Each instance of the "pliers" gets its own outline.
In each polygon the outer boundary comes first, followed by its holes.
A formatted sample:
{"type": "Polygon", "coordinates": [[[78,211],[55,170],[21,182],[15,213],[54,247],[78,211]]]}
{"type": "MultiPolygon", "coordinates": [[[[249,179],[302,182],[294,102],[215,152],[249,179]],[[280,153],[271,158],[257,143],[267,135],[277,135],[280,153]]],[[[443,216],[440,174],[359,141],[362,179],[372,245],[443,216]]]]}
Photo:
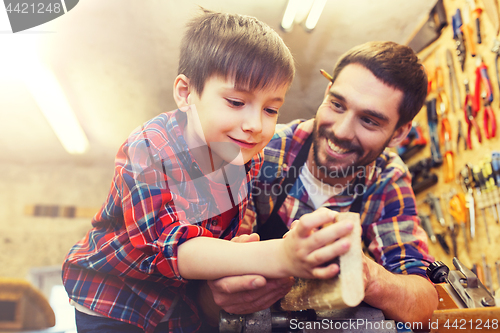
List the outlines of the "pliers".
{"type": "Polygon", "coordinates": [[[481,83],[483,83],[483,87],[486,93],[486,98],[490,104],[493,100],[492,87],[490,81],[487,71],[487,67],[483,61],[481,56],[477,56],[475,74],[476,75],[474,96],[473,105],[474,117],[480,109],[481,87],[481,83]]]}
{"type": "Polygon", "coordinates": [[[492,138],[496,136],[496,118],[494,113],[491,107],[491,103],[487,98],[487,96],[485,92],[483,92],[482,96],[484,104],[484,109],[483,126],[485,133],[486,138],[488,139],[492,138]]]}
{"type": "Polygon", "coordinates": [[[483,126],[485,131],[485,135],[488,140],[492,137],[495,137],[496,131],[496,119],[493,111],[491,105],[493,98],[491,83],[487,71],[487,67],[484,63],[481,57],[478,57],[476,61],[477,66],[475,72],[476,76],[475,89],[475,93],[473,105],[473,109],[475,114],[479,111],[480,105],[480,95],[483,99],[484,111],[483,126]],[[485,90],[486,91],[481,92],[481,82],[485,90]]]}
{"type": "Polygon", "coordinates": [[[473,110],[472,101],[473,99],[470,93],[469,85],[468,80],[465,80],[465,90],[466,96],[464,104],[464,117],[467,123],[467,143],[468,149],[472,149],[471,132],[473,126],[477,136],[480,143],[482,142],[482,138],[480,130],[475,118],[476,113],[473,110]]]}

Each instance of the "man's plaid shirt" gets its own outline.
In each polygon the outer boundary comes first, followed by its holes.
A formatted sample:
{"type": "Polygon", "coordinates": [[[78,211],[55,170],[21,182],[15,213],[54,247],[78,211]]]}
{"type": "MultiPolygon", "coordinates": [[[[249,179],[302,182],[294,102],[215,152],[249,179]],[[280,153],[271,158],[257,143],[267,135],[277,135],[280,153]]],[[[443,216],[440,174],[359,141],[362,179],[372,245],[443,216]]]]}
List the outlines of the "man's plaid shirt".
{"type": "MultiPolygon", "coordinates": [[[[425,269],[434,259],[428,253],[427,236],[420,226],[420,221],[417,215],[415,198],[411,185],[411,177],[405,164],[396,154],[385,151],[370,165],[365,168],[365,184],[354,183],[340,194],[330,198],[323,206],[338,211],[347,212],[353,202],[358,191],[364,192],[360,215],[363,230],[362,237],[366,248],[376,261],[391,272],[405,274],[416,274],[426,276],[425,269]]],[[[304,214],[314,211],[314,206],[299,177],[293,187],[281,190],[280,184],[288,172],[301,172],[290,168],[300,149],[313,130],[313,119],[306,121],[297,120],[285,125],[277,125],[275,134],[264,150],[264,161],[259,176],[253,183],[253,195],[254,201],[249,204],[244,223],[240,229],[241,233],[256,231],[259,224],[264,223],[270,214],[280,191],[285,190],[288,194],[278,213],[287,226],[304,214]]],[[[339,176],[344,172],[350,172],[354,170],[339,170],[339,176]]]]}
{"type": "Polygon", "coordinates": [[[70,298],[75,302],[102,315],[139,326],[148,333],[152,332],[165,315],[176,297],[180,298],[169,321],[170,332],[194,332],[200,327],[200,315],[195,303],[196,288],[179,275],[177,260],[177,247],[193,237],[202,236],[229,239],[233,238],[237,232],[245,212],[250,193],[250,180],[257,175],[262,162],[260,154],[245,165],[241,177],[235,181],[238,198],[234,198],[239,213],[229,222],[221,221],[214,198],[210,192],[210,186],[199,175],[199,167],[193,158],[183,137],[183,129],[186,123],[185,113],[178,111],[160,114],[148,122],[131,136],[121,147],[116,157],[114,175],[109,194],[104,204],[92,221],[93,228],[69,252],[63,266],[63,282],[70,298]],[[171,183],[178,187],[177,192],[171,191],[171,183]],[[198,182],[191,181],[197,178],[198,182]]]}

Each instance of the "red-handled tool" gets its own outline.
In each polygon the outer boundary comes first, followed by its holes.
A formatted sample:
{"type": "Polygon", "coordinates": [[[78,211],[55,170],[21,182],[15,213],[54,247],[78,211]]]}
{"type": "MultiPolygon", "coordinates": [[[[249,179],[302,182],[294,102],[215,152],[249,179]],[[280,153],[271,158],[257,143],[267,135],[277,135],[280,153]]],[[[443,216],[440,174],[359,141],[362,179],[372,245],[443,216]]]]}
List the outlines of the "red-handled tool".
{"type": "Polygon", "coordinates": [[[483,126],[486,138],[488,139],[492,138],[496,136],[496,118],[493,110],[491,106],[491,102],[488,101],[486,97],[486,93],[483,93],[482,95],[484,103],[484,107],[483,126]]]}
{"type": "Polygon", "coordinates": [[[475,131],[479,141],[481,144],[482,138],[481,133],[478,125],[475,119],[475,115],[473,111],[472,102],[472,98],[469,87],[468,80],[465,80],[465,88],[466,96],[464,104],[464,117],[467,123],[467,145],[468,149],[472,149],[471,132],[473,127],[475,131]]]}

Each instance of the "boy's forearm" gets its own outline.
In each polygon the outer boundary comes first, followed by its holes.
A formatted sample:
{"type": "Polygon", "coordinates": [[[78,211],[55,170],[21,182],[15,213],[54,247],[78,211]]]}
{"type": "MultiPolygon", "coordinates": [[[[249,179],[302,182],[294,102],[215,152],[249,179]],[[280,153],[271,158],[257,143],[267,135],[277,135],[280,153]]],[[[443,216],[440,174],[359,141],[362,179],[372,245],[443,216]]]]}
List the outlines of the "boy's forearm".
{"type": "Polygon", "coordinates": [[[267,241],[246,243],[237,243],[224,240],[206,237],[197,237],[189,240],[182,244],[178,248],[178,266],[180,275],[186,279],[194,279],[213,280],[228,276],[251,274],[257,274],[265,276],[269,278],[281,278],[291,276],[290,272],[286,268],[285,261],[282,256],[283,246],[281,246],[282,239],[271,240],[267,241]]]}

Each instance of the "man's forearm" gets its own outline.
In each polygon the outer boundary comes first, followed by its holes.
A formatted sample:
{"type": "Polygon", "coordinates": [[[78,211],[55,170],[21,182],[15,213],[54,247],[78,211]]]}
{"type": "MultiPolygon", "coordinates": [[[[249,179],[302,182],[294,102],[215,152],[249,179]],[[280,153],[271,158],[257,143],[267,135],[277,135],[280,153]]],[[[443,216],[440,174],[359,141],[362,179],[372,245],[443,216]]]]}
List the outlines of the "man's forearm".
{"type": "Polygon", "coordinates": [[[365,295],[365,302],[373,306],[382,310],[387,318],[402,322],[422,322],[424,327],[428,324],[434,310],[436,310],[438,303],[438,298],[437,293],[433,285],[423,277],[415,275],[406,275],[394,274],[386,270],[375,262],[371,261],[369,270],[370,278],[365,295]]]}

